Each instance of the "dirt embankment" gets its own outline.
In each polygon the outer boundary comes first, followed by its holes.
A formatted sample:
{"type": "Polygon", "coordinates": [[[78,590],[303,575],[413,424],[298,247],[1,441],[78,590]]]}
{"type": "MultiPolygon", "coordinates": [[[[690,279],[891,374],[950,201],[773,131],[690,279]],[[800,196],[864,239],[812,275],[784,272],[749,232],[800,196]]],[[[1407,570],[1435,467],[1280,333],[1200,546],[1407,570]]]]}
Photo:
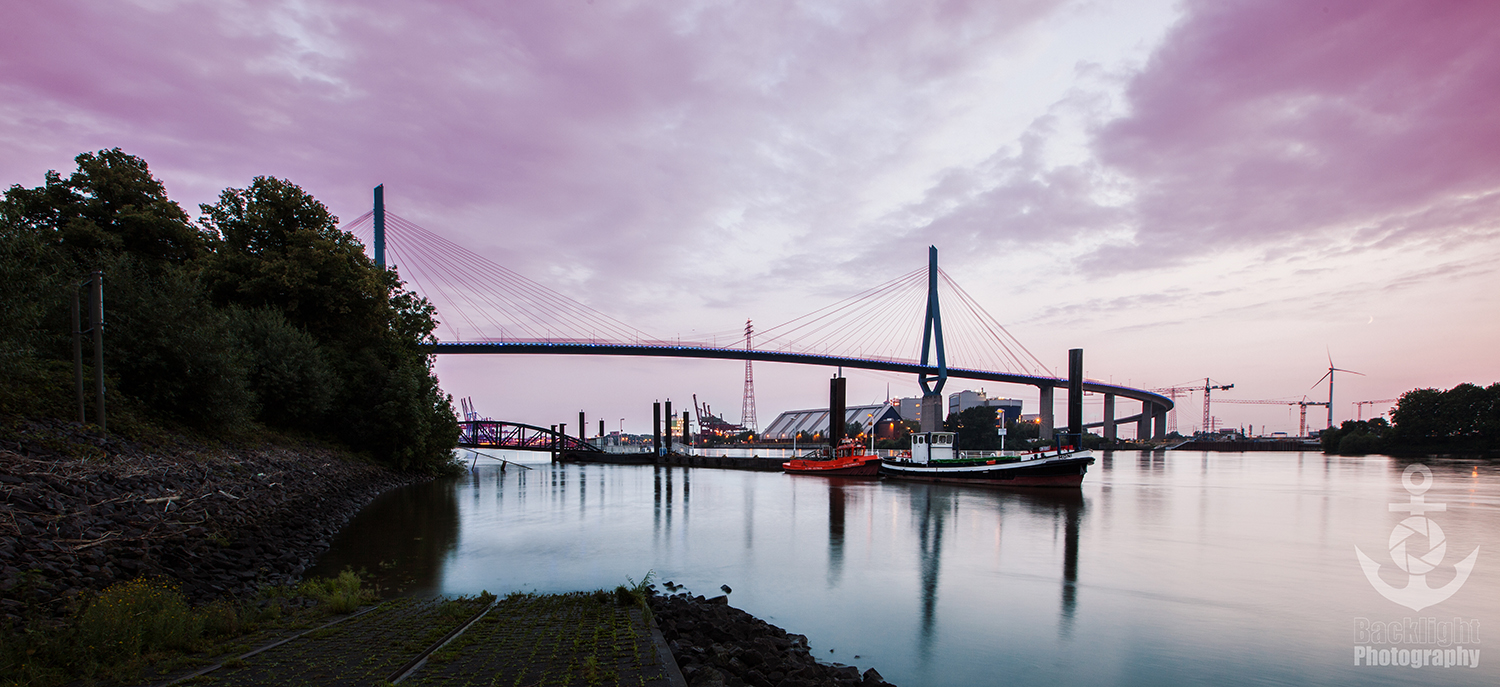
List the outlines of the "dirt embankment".
{"type": "Polygon", "coordinates": [[[330,537],[360,508],[383,490],[422,479],[353,460],[336,451],[314,447],[212,447],[178,439],[170,445],[149,447],[113,438],[101,439],[68,422],[14,422],[0,441],[0,618],[17,623],[27,602],[39,603],[59,616],[77,594],[143,575],[161,575],[177,580],[188,597],[197,601],[249,592],[260,584],[293,582],[328,545],[330,537]]]}

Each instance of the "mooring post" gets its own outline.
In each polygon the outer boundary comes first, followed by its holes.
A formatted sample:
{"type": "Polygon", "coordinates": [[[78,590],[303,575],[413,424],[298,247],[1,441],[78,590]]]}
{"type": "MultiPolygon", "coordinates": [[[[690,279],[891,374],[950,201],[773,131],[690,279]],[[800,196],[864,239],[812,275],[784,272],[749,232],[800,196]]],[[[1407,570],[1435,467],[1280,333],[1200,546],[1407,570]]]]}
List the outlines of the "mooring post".
{"type": "Polygon", "coordinates": [[[672,402],[668,398],[664,403],[663,420],[664,418],[663,433],[665,440],[663,446],[663,455],[671,454],[672,450],[671,444],[674,437],[672,430],[673,419],[672,402]]]}
{"type": "Polygon", "coordinates": [[[578,425],[577,425],[579,433],[578,437],[580,441],[587,443],[585,417],[584,411],[580,410],[578,416],[578,425]]]}
{"type": "Polygon", "coordinates": [[[102,271],[94,271],[93,276],[92,300],[93,320],[93,333],[96,397],[96,422],[103,433],[107,428],[106,419],[103,339],[104,320],[103,311],[102,271]]]}
{"type": "Polygon", "coordinates": [[[654,454],[659,459],[662,454],[661,449],[661,413],[662,407],[660,401],[653,402],[653,448],[654,454]]]}
{"type": "Polygon", "coordinates": [[[553,463],[557,461],[557,437],[556,433],[557,429],[557,425],[549,425],[549,431],[548,443],[549,447],[550,459],[553,463]]]}
{"type": "Polygon", "coordinates": [[[692,447],[691,438],[689,428],[689,411],[682,411],[682,441],[685,447],[692,447]]]}
{"type": "Polygon", "coordinates": [[[1039,429],[1038,438],[1043,441],[1051,441],[1054,437],[1054,401],[1055,389],[1051,384],[1040,387],[1039,412],[1039,429]]]}
{"type": "Polygon", "coordinates": [[[604,420],[600,419],[599,421],[599,425],[598,436],[600,441],[600,445],[602,448],[605,434],[604,420]]]}
{"type": "Polygon", "coordinates": [[[1084,431],[1082,414],[1083,400],[1083,349],[1070,349],[1069,352],[1068,411],[1069,432],[1076,448],[1082,448],[1084,431]]]}
{"type": "Polygon", "coordinates": [[[830,378],[830,400],[828,438],[829,453],[830,457],[834,456],[839,444],[845,433],[845,419],[846,378],[840,377],[830,378]]]}

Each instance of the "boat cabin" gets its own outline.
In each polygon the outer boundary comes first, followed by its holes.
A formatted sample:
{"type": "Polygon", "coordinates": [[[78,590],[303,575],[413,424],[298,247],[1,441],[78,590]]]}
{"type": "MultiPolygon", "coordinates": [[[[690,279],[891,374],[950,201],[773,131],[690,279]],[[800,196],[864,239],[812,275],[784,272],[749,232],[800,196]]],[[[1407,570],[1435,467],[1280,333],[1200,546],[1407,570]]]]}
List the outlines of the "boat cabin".
{"type": "Polygon", "coordinates": [[[933,460],[948,460],[954,458],[954,433],[948,432],[929,432],[911,434],[911,461],[921,464],[926,464],[933,460]]]}

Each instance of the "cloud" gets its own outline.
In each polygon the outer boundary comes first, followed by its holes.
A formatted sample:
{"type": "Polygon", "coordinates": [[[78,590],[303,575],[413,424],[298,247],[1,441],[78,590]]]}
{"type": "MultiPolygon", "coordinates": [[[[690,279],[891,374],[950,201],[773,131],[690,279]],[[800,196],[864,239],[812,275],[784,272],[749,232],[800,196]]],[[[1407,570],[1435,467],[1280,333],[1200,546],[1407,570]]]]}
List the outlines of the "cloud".
{"type": "Polygon", "coordinates": [[[1338,234],[1411,242],[1441,240],[1470,221],[1493,230],[1494,197],[1500,185],[1500,80],[1493,66],[1500,61],[1500,5],[1484,3],[1347,2],[1195,2],[1127,90],[1130,114],[1103,127],[1094,144],[1100,161],[1131,179],[1137,190],[1133,259],[1139,266],[1253,244],[1295,246],[1311,235],[1321,241],[1338,234]]]}

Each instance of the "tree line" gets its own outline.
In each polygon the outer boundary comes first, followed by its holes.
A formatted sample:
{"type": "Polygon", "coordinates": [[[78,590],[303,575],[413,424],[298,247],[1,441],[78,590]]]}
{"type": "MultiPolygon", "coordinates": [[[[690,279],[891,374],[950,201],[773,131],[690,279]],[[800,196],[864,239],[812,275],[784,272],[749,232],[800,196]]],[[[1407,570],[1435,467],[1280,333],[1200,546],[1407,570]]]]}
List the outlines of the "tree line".
{"type": "Polygon", "coordinates": [[[1484,387],[1465,382],[1445,391],[1431,388],[1411,390],[1403,394],[1392,411],[1390,421],[1380,418],[1364,421],[1345,421],[1336,429],[1325,430],[1321,437],[1325,452],[1352,455],[1375,453],[1492,453],[1500,449],[1500,382],[1484,387]]]}
{"type": "Polygon", "coordinates": [[[96,271],[104,273],[105,361],[111,428],[127,433],[173,426],[216,434],[271,428],[337,441],[399,469],[431,470],[446,463],[458,432],[450,398],[439,388],[425,344],[434,341],[435,313],[431,304],[405,288],[395,269],[380,269],[325,206],[289,180],[256,176],[247,187],[225,189],[214,204],[202,204],[196,222],[171,198],[143,160],[116,149],[80,154],[70,177],[49,170],[41,187],[10,186],[0,204],[0,409],[20,416],[76,417],[73,400],[71,299],[78,283],[96,271]]]}

